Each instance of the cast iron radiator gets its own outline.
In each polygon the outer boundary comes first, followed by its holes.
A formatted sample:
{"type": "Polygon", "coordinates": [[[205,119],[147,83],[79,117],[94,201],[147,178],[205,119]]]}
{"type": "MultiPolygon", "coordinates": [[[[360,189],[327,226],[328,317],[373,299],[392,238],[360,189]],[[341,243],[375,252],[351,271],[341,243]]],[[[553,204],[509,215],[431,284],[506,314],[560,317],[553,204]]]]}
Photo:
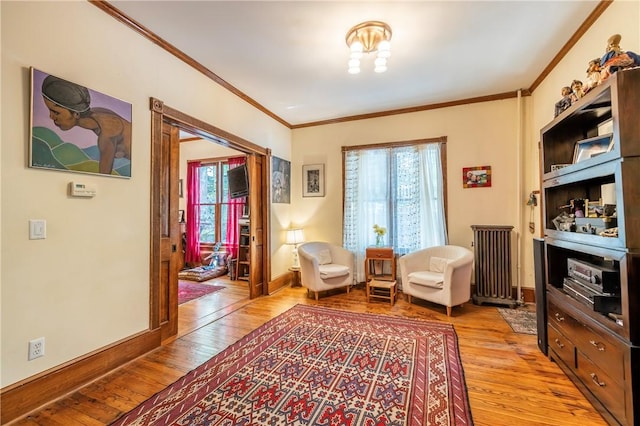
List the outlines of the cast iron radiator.
{"type": "Polygon", "coordinates": [[[515,307],[517,303],[512,294],[512,265],[511,242],[511,232],[514,226],[499,226],[471,225],[474,232],[475,262],[475,292],[472,297],[475,304],[490,303],[515,307]]]}

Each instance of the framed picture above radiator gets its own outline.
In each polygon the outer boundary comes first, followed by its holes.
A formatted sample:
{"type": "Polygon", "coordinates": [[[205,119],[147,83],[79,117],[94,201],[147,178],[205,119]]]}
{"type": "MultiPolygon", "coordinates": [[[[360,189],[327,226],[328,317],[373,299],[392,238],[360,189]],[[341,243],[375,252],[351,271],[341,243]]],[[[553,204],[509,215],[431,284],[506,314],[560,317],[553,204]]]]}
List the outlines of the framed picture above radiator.
{"type": "Polygon", "coordinates": [[[491,187],[491,166],[476,166],[474,167],[466,167],[462,169],[463,188],[491,187]]]}

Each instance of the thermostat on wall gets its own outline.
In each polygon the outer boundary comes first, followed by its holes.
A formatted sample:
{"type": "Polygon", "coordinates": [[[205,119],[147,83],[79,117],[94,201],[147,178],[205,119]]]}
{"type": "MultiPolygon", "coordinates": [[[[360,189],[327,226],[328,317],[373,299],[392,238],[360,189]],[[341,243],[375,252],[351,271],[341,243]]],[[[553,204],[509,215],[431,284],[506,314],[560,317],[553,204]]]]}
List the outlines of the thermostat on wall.
{"type": "Polygon", "coordinates": [[[74,182],[70,182],[69,187],[70,195],[74,197],[94,197],[96,194],[96,189],[93,187],[82,183],[74,182]]]}

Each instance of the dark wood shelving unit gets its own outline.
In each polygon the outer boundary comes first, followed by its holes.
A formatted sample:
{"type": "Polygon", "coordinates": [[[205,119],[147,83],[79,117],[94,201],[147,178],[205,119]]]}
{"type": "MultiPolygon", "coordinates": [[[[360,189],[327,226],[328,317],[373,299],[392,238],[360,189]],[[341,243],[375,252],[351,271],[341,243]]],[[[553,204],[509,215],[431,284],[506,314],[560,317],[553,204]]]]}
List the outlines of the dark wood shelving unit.
{"type": "MultiPolygon", "coordinates": [[[[547,330],[549,355],[611,424],[640,425],[640,299],[640,69],[618,71],[557,117],[541,130],[541,166],[545,247],[547,330]],[[581,217],[560,227],[554,220],[572,200],[590,200],[602,208],[603,186],[615,188],[615,215],[609,214],[605,216],[587,218],[604,224],[597,233],[592,228],[578,225],[585,222],[581,217]],[[584,296],[572,290],[568,269],[571,263],[576,261],[613,271],[617,286],[615,292],[584,296]],[[583,160],[574,162],[577,147],[584,147],[594,142],[608,147],[583,160]],[[605,297],[610,305],[597,308],[595,301],[605,297]],[[611,232],[617,224],[617,234],[611,232]]],[[[585,289],[599,286],[595,276],[584,278],[585,289]]],[[[588,207],[583,211],[589,217],[588,207]]]]}
{"type": "Polygon", "coordinates": [[[239,240],[238,255],[236,265],[236,279],[240,280],[249,281],[250,273],[250,243],[251,237],[249,220],[245,219],[240,219],[238,226],[239,228],[239,240]]]}

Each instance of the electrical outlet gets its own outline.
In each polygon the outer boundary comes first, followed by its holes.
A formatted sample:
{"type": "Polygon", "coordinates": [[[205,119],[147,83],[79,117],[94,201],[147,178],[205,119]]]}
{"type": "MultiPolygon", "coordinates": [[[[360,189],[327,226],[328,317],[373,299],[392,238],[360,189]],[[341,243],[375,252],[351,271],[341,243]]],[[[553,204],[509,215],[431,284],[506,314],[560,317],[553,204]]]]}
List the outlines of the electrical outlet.
{"type": "Polygon", "coordinates": [[[40,338],[29,341],[29,350],[28,359],[29,361],[40,357],[44,356],[45,352],[45,337],[40,338]]]}

